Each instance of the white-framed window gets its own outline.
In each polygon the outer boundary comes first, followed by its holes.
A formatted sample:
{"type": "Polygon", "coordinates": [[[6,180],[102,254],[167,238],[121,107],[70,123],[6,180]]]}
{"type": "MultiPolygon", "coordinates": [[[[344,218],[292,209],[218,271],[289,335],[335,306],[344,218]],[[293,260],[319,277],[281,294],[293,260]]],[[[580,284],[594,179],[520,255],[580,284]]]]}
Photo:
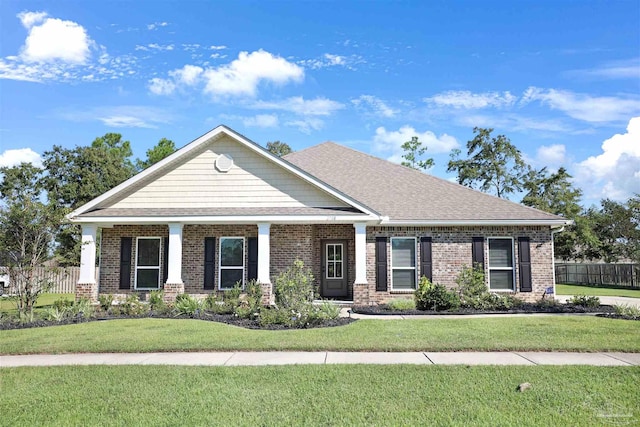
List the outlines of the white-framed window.
{"type": "Polygon", "coordinates": [[[412,290],[416,289],[417,274],[416,263],[416,239],[413,237],[391,237],[391,290],[412,290]]]}
{"type": "Polygon", "coordinates": [[[241,286],[244,287],[245,249],[244,237],[221,237],[219,247],[219,290],[226,290],[232,289],[236,283],[240,282],[241,286]]]}
{"type": "Polygon", "coordinates": [[[147,290],[148,289],[159,289],[160,285],[160,255],[161,237],[137,237],[136,242],[135,286],[135,289],[147,290]]]}
{"type": "Polygon", "coordinates": [[[325,263],[326,279],[343,279],[343,243],[327,243],[326,246],[325,263]]]}
{"type": "Polygon", "coordinates": [[[514,240],[510,237],[488,237],[489,257],[489,289],[492,291],[513,291],[515,282],[514,253],[514,240]]]}

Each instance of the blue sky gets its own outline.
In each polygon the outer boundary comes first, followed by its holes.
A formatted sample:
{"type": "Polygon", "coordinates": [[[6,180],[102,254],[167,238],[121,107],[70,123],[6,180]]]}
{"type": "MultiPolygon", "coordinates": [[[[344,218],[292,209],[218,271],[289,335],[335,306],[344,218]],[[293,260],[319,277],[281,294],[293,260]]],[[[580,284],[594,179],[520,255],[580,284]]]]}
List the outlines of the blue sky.
{"type": "Polygon", "coordinates": [[[536,168],[566,166],[585,195],[585,204],[597,203],[602,196],[623,200],[640,190],[640,1],[532,1],[314,2],[310,1],[202,2],[1,1],[0,10],[0,167],[26,160],[38,162],[41,154],[56,144],[68,147],[83,145],[108,132],[118,132],[131,141],[136,158],[165,136],[182,146],[219,124],[226,124],[260,144],[280,139],[298,150],[328,140],[398,162],[401,144],[416,135],[426,144],[437,165],[429,173],[451,179],[445,168],[451,148],[464,148],[474,126],[491,127],[510,138],[536,168]]]}

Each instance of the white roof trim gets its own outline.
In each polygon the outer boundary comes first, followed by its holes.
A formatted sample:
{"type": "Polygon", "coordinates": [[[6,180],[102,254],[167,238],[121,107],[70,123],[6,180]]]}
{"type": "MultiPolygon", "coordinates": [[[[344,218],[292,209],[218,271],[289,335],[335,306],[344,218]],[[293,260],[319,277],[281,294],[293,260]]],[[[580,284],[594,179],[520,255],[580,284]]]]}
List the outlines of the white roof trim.
{"type": "MultiPolygon", "coordinates": [[[[377,213],[355,200],[293,165],[272,154],[260,146],[225,126],[220,125],[186,145],[169,156],[108,191],[76,209],[66,216],[70,220],[77,221],[76,217],[90,210],[106,200],[114,196],[159,170],[165,167],[203,145],[212,139],[224,134],[234,139],[258,154],[272,161],[300,178],[366,214],[378,217],[377,213]]],[[[111,218],[112,223],[116,218],[111,218]]]]}
{"type": "Polygon", "coordinates": [[[306,223],[319,224],[325,223],[334,224],[348,224],[356,222],[364,222],[373,225],[378,224],[378,217],[367,215],[296,215],[292,216],[282,215],[257,215],[233,216],[230,215],[226,216],[183,216],[131,217],[83,217],[74,219],[73,223],[107,225],[116,224],[120,225],[133,224],[149,225],[154,224],[180,223],[185,224],[255,224],[261,222],[275,224],[308,224],[306,223]]]}
{"type": "Polygon", "coordinates": [[[381,226],[561,226],[574,224],[572,220],[559,219],[535,220],[395,220],[383,219],[380,223],[381,226]]]}

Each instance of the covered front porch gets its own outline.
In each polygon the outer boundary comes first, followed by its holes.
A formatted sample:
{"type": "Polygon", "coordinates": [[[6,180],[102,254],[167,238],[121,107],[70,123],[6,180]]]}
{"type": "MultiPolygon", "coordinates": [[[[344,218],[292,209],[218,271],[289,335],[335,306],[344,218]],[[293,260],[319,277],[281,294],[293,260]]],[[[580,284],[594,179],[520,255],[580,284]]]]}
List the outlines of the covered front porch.
{"type": "Polygon", "coordinates": [[[296,259],[302,260],[311,271],[320,298],[354,301],[354,286],[367,284],[367,222],[322,222],[289,224],[277,222],[195,224],[185,221],[160,224],[106,224],[88,223],[82,225],[81,271],[76,293],[77,298],[88,298],[95,302],[99,294],[118,294],[141,293],[162,289],[167,300],[174,300],[178,293],[200,295],[229,290],[238,282],[243,285],[254,278],[263,287],[263,303],[268,304],[273,301],[273,282],[277,275],[291,266],[296,259]],[[97,239],[100,234],[100,275],[97,281],[94,277],[97,239]]]}

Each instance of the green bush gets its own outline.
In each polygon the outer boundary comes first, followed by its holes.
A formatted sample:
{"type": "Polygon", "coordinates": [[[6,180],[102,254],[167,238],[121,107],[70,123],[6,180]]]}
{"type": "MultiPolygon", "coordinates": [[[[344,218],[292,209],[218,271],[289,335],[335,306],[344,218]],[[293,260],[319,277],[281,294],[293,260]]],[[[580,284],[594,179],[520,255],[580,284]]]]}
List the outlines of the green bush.
{"type": "Polygon", "coordinates": [[[88,299],[82,298],[71,305],[71,306],[64,309],[69,316],[79,318],[90,318],[94,316],[95,311],[94,307],[88,299]]]}
{"type": "Polygon", "coordinates": [[[140,301],[138,294],[131,294],[127,296],[126,300],[119,305],[116,311],[120,314],[130,316],[141,316],[147,313],[149,306],[140,301]]]}
{"type": "Polygon", "coordinates": [[[216,314],[230,314],[234,313],[235,307],[230,303],[225,301],[224,297],[220,297],[215,293],[211,293],[203,300],[202,307],[216,314]]]}
{"type": "Polygon", "coordinates": [[[418,310],[431,310],[435,311],[454,310],[460,308],[460,298],[456,293],[447,289],[444,285],[431,283],[424,275],[420,280],[418,288],[414,295],[415,305],[418,310]]]}
{"type": "Polygon", "coordinates": [[[52,305],[56,309],[61,312],[66,310],[74,305],[74,301],[69,300],[65,298],[60,298],[62,299],[55,300],[52,305]]]}
{"type": "Polygon", "coordinates": [[[464,266],[456,281],[461,304],[464,307],[475,309],[488,309],[493,308],[492,304],[492,300],[486,284],[483,270],[478,267],[470,267],[464,266]]]}
{"type": "Polygon", "coordinates": [[[302,260],[295,260],[293,265],[276,277],[274,286],[275,300],[277,305],[282,308],[296,310],[309,304],[313,301],[314,295],[313,282],[314,278],[310,270],[305,268],[302,260]]]}
{"type": "Polygon", "coordinates": [[[622,316],[629,319],[636,320],[640,319],[640,307],[633,306],[628,304],[622,305],[615,305],[614,308],[616,314],[622,316]]]}
{"type": "Polygon", "coordinates": [[[48,307],[42,314],[43,320],[59,322],[63,321],[67,316],[67,310],[65,309],[60,310],[56,307],[48,307]]]}
{"type": "Polygon", "coordinates": [[[341,308],[340,306],[331,302],[327,301],[323,301],[319,304],[313,305],[309,317],[310,317],[309,321],[312,323],[318,321],[332,320],[338,318],[340,314],[341,308]]]}
{"type": "Polygon", "coordinates": [[[150,292],[149,297],[149,301],[150,309],[154,311],[164,311],[166,308],[166,304],[164,300],[164,290],[155,290],[150,292]]]}
{"type": "Polygon", "coordinates": [[[174,309],[177,315],[184,315],[193,316],[198,314],[202,307],[202,304],[195,298],[187,294],[179,294],[176,298],[174,309]]]}
{"type": "Polygon", "coordinates": [[[416,303],[413,299],[400,298],[396,298],[391,300],[386,304],[389,309],[398,311],[409,310],[416,310],[416,303]]]}
{"type": "Polygon", "coordinates": [[[568,301],[569,304],[591,308],[599,307],[600,301],[599,297],[595,296],[580,295],[576,295],[571,298],[568,301]]]}
{"type": "Polygon", "coordinates": [[[106,312],[110,310],[114,300],[114,296],[111,294],[100,294],[98,298],[100,307],[102,310],[106,312]]]}
{"type": "Polygon", "coordinates": [[[292,325],[292,314],[290,310],[279,309],[275,307],[268,307],[261,310],[259,316],[260,325],[263,326],[273,325],[277,324],[282,325],[292,325]]]}

